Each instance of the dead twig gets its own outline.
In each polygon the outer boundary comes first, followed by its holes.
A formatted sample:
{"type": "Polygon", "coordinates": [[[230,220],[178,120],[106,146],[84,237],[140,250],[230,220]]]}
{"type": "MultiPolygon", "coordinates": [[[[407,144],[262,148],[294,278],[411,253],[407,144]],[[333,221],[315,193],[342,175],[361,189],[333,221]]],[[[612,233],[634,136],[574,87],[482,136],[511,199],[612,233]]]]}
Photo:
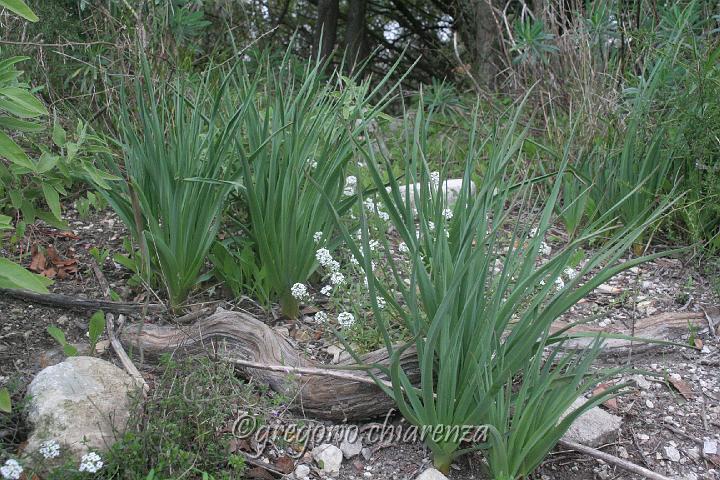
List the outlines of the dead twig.
{"type": "MultiPolygon", "coordinates": [[[[85,310],[101,310],[125,314],[133,314],[142,311],[145,306],[133,303],[111,301],[79,298],[66,295],[51,293],[44,294],[23,290],[0,288],[0,294],[12,298],[19,300],[33,302],[55,307],[64,307],[85,310]]],[[[147,310],[155,313],[164,312],[166,308],[162,305],[156,304],[149,304],[147,310]]]]}
{"type": "MultiPolygon", "coordinates": [[[[121,343],[115,333],[114,317],[112,313],[106,314],[106,330],[112,347],[124,368],[142,389],[144,396],[149,392],[149,386],[131,360],[125,351],[121,343]]],[[[110,288],[108,283],[98,264],[93,259],[91,266],[96,278],[100,284],[104,296],[109,296],[110,288]]],[[[124,315],[119,315],[118,320],[120,324],[124,324],[124,315]]]]}
{"type": "MultiPolygon", "coordinates": [[[[290,374],[326,376],[340,379],[349,380],[372,385],[376,385],[376,382],[371,377],[358,375],[336,368],[296,367],[277,365],[269,365],[261,363],[232,358],[223,358],[222,360],[244,367],[286,373],[290,374]]],[[[382,381],[385,386],[392,388],[391,382],[387,381],[382,381]]]]}
{"type": "Polygon", "coordinates": [[[560,440],[559,445],[604,461],[608,463],[619,467],[652,480],[671,480],[670,478],[628,461],[607,453],[601,451],[572,441],[560,440]]]}

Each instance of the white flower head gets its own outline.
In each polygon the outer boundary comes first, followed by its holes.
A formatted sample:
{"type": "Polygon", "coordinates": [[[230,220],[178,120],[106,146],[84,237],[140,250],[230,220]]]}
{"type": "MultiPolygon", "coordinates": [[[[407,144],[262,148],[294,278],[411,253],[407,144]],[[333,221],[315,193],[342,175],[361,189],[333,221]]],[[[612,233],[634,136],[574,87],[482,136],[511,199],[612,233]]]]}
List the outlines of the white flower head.
{"type": "Polygon", "coordinates": [[[291,288],[291,293],[294,298],[299,301],[307,299],[309,296],[307,288],[304,284],[300,283],[295,283],[291,288]]]}
{"type": "Polygon", "coordinates": [[[401,242],[398,246],[398,251],[401,253],[409,253],[410,251],[406,243],[405,242],[401,242]]]}
{"type": "Polygon", "coordinates": [[[330,266],[334,260],[328,249],[324,248],[321,248],[316,251],[316,258],[318,262],[321,266],[326,267],[330,266]]]}
{"type": "Polygon", "coordinates": [[[357,178],[351,175],[346,178],[346,180],[345,185],[343,190],[343,194],[347,196],[351,196],[351,195],[355,194],[357,183],[357,178]]]}
{"type": "Polygon", "coordinates": [[[359,261],[357,259],[354,255],[355,254],[351,254],[351,255],[349,260],[351,264],[356,266],[359,265],[359,261]]]}
{"type": "Polygon", "coordinates": [[[435,228],[435,223],[431,221],[428,221],[428,227],[430,231],[430,232],[434,232],[436,227],[435,228]]]}
{"type": "Polygon", "coordinates": [[[320,243],[322,239],[324,234],[322,231],[318,231],[313,234],[313,239],[316,244],[318,244],[320,243]]]}
{"type": "Polygon", "coordinates": [[[386,222],[389,221],[390,217],[389,214],[383,211],[378,211],[377,213],[379,218],[382,220],[386,222]]]}
{"type": "Polygon", "coordinates": [[[339,271],[340,267],[340,263],[337,261],[334,260],[329,263],[328,267],[330,271],[335,272],[339,271]]]}
{"type": "Polygon", "coordinates": [[[104,464],[101,458],[96,452],[91,452],[86,454],[81,457],[81,462],[79,467],[79,471],[81,472],[96,473],[101,469],[104,464]]]}
{"type": "Polygon", "coordinates": [[[0,474],[4,479],[11,480],[18,480],[22,474],[23,470],[22,466],[14,459],[8,459],[2,467],[0,467],[0,474]]]}
{"type": "Polygon", "coordinates": [[[571,280],[578,276],[576,275],[578,274],[576,270],[570,267],[568,267],[564,269],[564,273],[566,277],[570,280],[571,280]]]}
{"type": "Polygon", "coordinates": [[[540,250],[539,250],[542,255],[547,256],[551,254],[552,252],[552,248],[547,244],[543,241],[540,245],[540,250]]]}
{"type": "Polygon", "coordinates": [[[440,174],[438,171],[434,171],[430,173],[430,182],[433,189],[437,189],[439,187],[440,181],[440,174]]]}
{"type": "Polygon", "coordinates": [[[320,311],[314,314],[314,320],[319,323],[326,323],[328,319],[328,315],[324,311],[320,311]]]}
{"type": "Polygon", "coordinates": [[[344,275],[342,273],[338,272],[334,272],[331,276],[330,278],[330,282],[334,285],[339,285],[343,283],[344,283],[345,279],[344,275]]]}
{"type": "Polygon", "coordinates": [[[386,307],[386,301],[384,297],[382,297],[378,296],[376,300],[377,300],[378,308],[383,309],[386,307]]]}
{"type": "Polygon", "coordinates": [[[377,240],[373,240],[375,239],[371,240],[370,239],[369,246],[370,251],[374,251],[380,247],[380,242],[377,240]]]}
{"type": "Polygon", "coordinates": [[[368,211],[373,212],[375,211],[375,205],[374,201],[370,198],[366,198],[363,202],[364,207],[365,207],[368,211]]]}
{"type": "Polygon", "coordinates": [[[447,208],[445,208],[442,213],[443,217],[447,220],[451,220],[453,217],[453,212],[451,209],[447,208]]]}
{"type": "Polygon", "coordinates": [[[39,452],[45,459],[50,459],[57,458],[60,454],[60,447],[59,443],[55,440],[49,440],[44,442],[40,445],[39,452]]]}
{"type": "Polygon", "coordinates": [[[321,294],[326,296],[330,296],[331,292],[332,294],[333,286],[331,285],[325,285],[320,291],[321,294]]]}
{"type": "Polygon", "coordinates": [[[338,323],[343,327],[348,327],[353,325],[355,321],[354,315],[352,313],[346,312],[341,312],[338,316],[338,323]]]}
{"type": "Polygon", "coordinates": [[[561,277],[557,277],[554,282],[556,290],[558,291],[563,289],[565,286],[565,284],[561,277]]]}

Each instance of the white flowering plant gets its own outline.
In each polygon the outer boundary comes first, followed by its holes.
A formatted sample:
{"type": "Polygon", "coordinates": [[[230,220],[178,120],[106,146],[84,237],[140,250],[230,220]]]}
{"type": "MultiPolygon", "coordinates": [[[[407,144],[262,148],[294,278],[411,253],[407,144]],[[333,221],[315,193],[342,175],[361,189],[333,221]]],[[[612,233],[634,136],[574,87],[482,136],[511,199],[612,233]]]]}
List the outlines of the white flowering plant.
{"type": "MultiPolygon", "coordinates": [[[[368,370],[410,423],[417,425],[489,425],[488,443],[470,447],[483,449],[493,478],[508,480],[529,475],[579,415],[623,390],[620,384],[592,397],[561,420],[576,399],[619,371],[594,369],[592,365],[601,348],[601,337],[585,350],[567,355],[562,348],[573,335],[566,329],[551,332],[551,324],[590,291],[619,272],[655,257],[650,256],[618,262],[649,223],[645,222],[618,226],[611,210],[565,247],[551,251],[550,259],[541,259],[542,240],[552,224],[564,163],[543,206],[533,205],[534,187],[549,177],[524,178],[519,174],[524,133],[517,128],[519,108],[505,119],[507,126],[492,133],[488,139],[479,139],[477,123],[473,125],[466,150],[463,184],[452,206],[447,203],[443,191],[433,186],[443,183],[443,173],[433,174],[425,160],[428,119],[419,107],[411,139],[406,142],[410,149],[402,153],[409,163],[403,180],[407,186],[404,195],[392,173],[392,163],[367,147],[367,164],[382,205],[410,263],[409,279],[403,278],[395,256],[386,256],[388,270],[393,271],[396,299],[372,269],[371,244],[365,211],[360,209],[362,232],[360,241],[337,217],[337,226],[352,254],[359,260],[367,277],[373,318],[392,360],[389,366],[373,365],[368,370]],[[421,383],[415,386],[400,364],[401,354],[412,346],[417,351],[421,383]],[[578,249],[601,236],[606,241],[590,254],[580,270],[568,275],[566,271],[578,249]],[[393,318],[400,318],[412,339],[399,347],[390,333],[393,318]],[[485,159],[477,193],[471,194],[471,180],[480,159],[485,159]],[[382,371],[392,382],[391,388],[374,375],[382,371]],[[536,212],[528,223],[518,212],[536,212]]],[[[436,466],[444,472],[461,452],[459,439],[426,439],[436,466]]],[[[657,220],[663,209],[650,212],[649,221],[657,220]]],[[[347,341],[346,348],[360,359],[347,341]]],[[[386,250],[391,248],[387,239],[382,239],[386,250]]]]}

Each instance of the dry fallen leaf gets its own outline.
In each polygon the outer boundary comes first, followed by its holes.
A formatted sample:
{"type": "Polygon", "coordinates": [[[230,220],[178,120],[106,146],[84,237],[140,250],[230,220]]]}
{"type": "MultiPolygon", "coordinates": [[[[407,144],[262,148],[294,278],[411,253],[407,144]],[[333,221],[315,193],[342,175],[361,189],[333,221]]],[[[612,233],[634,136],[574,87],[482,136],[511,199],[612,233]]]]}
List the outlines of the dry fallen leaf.
{"type": "Polygon", "coordinates": [[[695,338],[694,343],[695,348],[698,350],[702,350],[703,346],[703,342],[702,339],[698,338],[695,338]]]}
{"type": "MultiPolygon", "coordinates": [[[[611,398],[603,403],[604,406],[610,410],[615,411],[619,411],[619,406],[616,398],[611,398]]],[[[592,392],[594,396],[601,394],[610,387],[613,385],[606,383],[602,383],[595,388],[592,392]]]]}
{"type": "Polygon", "coordinates": [[[670,378],[670,382],[679,392],[686,400],[690,400],[695,397],[692,389],[689,384],[681,379],[670,378]]]}
{"type": "Polygon", "coordinates": [[[275,462],[275,468],[281,472],[286,474],[292,472],[295,466],[293,461],[290,457],[286,456],[279,456],[275,462]]]}
{"type": "Polygon", "coordinates": [[[40,273],[46,269],[46,265],[47,261],[43,251],[39,249],[37,245],[33,245],[31,249],[32,259],[29,268],[33,272],[40,273]]]}
{"type": "Polygon", "coordinates": [[[267,470],[263,468],[259,467],[252,467],[247,473],[247,478],[253,479],[266,480],[274,480],[274,476],[267,470]]]}

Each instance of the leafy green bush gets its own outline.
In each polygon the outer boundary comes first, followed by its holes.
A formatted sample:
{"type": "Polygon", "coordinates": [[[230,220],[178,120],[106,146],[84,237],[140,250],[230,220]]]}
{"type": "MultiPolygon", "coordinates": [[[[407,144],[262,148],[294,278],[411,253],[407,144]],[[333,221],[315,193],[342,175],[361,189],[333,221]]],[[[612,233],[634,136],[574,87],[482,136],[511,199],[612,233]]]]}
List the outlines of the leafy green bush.
{"type": "MultiPolygon", "coordinates": [[[[473,126],[466,150],[466,166],[463,187],[453,207],[449,208],[440,192],[443,179],[430,174],[424,155],[427,122],[418,114],[409,152],[404,152],[410,163],[403,181],[408,185],[419,184],[419,189],[406,189],[404,196],[390,173],[390,161],[377,158],[371,149],[367,159],[372,179],[399,239],[408,247],[404,255],[389,255],[394,248],[386,239],[387,272],[401,272],[400,262],[408,262],[411,273],[406,281],[398,275],[390,286],[379,281],[370,262],[370,249],[364,217],[361,243],[338,221],[346,242],[363,265],[373,306],[372,314],[392,359],[389,368],[373,364],[371,371],[381,371],[391,379],[392,389],[378,382],[411,424],[423,426],[491,425],[487,446],[486,458],[494,478],[516,479],[530,474],[577,416],[617,392],[613,390],[593,397],[560,421],[572,403],[604,378],[617,372],[592,369],[592,362],[602,342],[574,355],[561,357],[562,345],[573,336],[563,331],[550,334],[551,323],[589,292],[616,274],[653,257],[645,257],[618,264],[618,260],[659,212],[638,216],[620,229],[612,222],[615,212],[609,211],[547,261],[540,261],[539,253],[559,196],[561,180],[554,182],[548,199],[540,209],[532,210],[531,189],[540,179],[523,179],[515,162],[525,136],[516,132],[519,113],[513,115],[506,130],[497,130],[487,139],[478,138],[478,124],[473,126]],[[580,247],[600,235],[610,238],[589,256],[580,270],[566,273],[580,247]],[[401,365],[401,354],[413,346],[417,352],[420,369],[420,385],[415,387],[401,365]],[[391,339],[389,326],[398,317],[413,337],[410,342],[398,347],[391,339]],[[490,156],[476,195],[470,195],[470,177],[478,159],[490,156]],[[516,210],[534,212],[529,220],[515,217],[516,210]],[[410,199],[417,209],[417,224],[410,199]]],[[[449,435],[441,439],[426,438],[437,466],[446,471],[455,457],[463,452],[459,438],[449,435]]]]}

